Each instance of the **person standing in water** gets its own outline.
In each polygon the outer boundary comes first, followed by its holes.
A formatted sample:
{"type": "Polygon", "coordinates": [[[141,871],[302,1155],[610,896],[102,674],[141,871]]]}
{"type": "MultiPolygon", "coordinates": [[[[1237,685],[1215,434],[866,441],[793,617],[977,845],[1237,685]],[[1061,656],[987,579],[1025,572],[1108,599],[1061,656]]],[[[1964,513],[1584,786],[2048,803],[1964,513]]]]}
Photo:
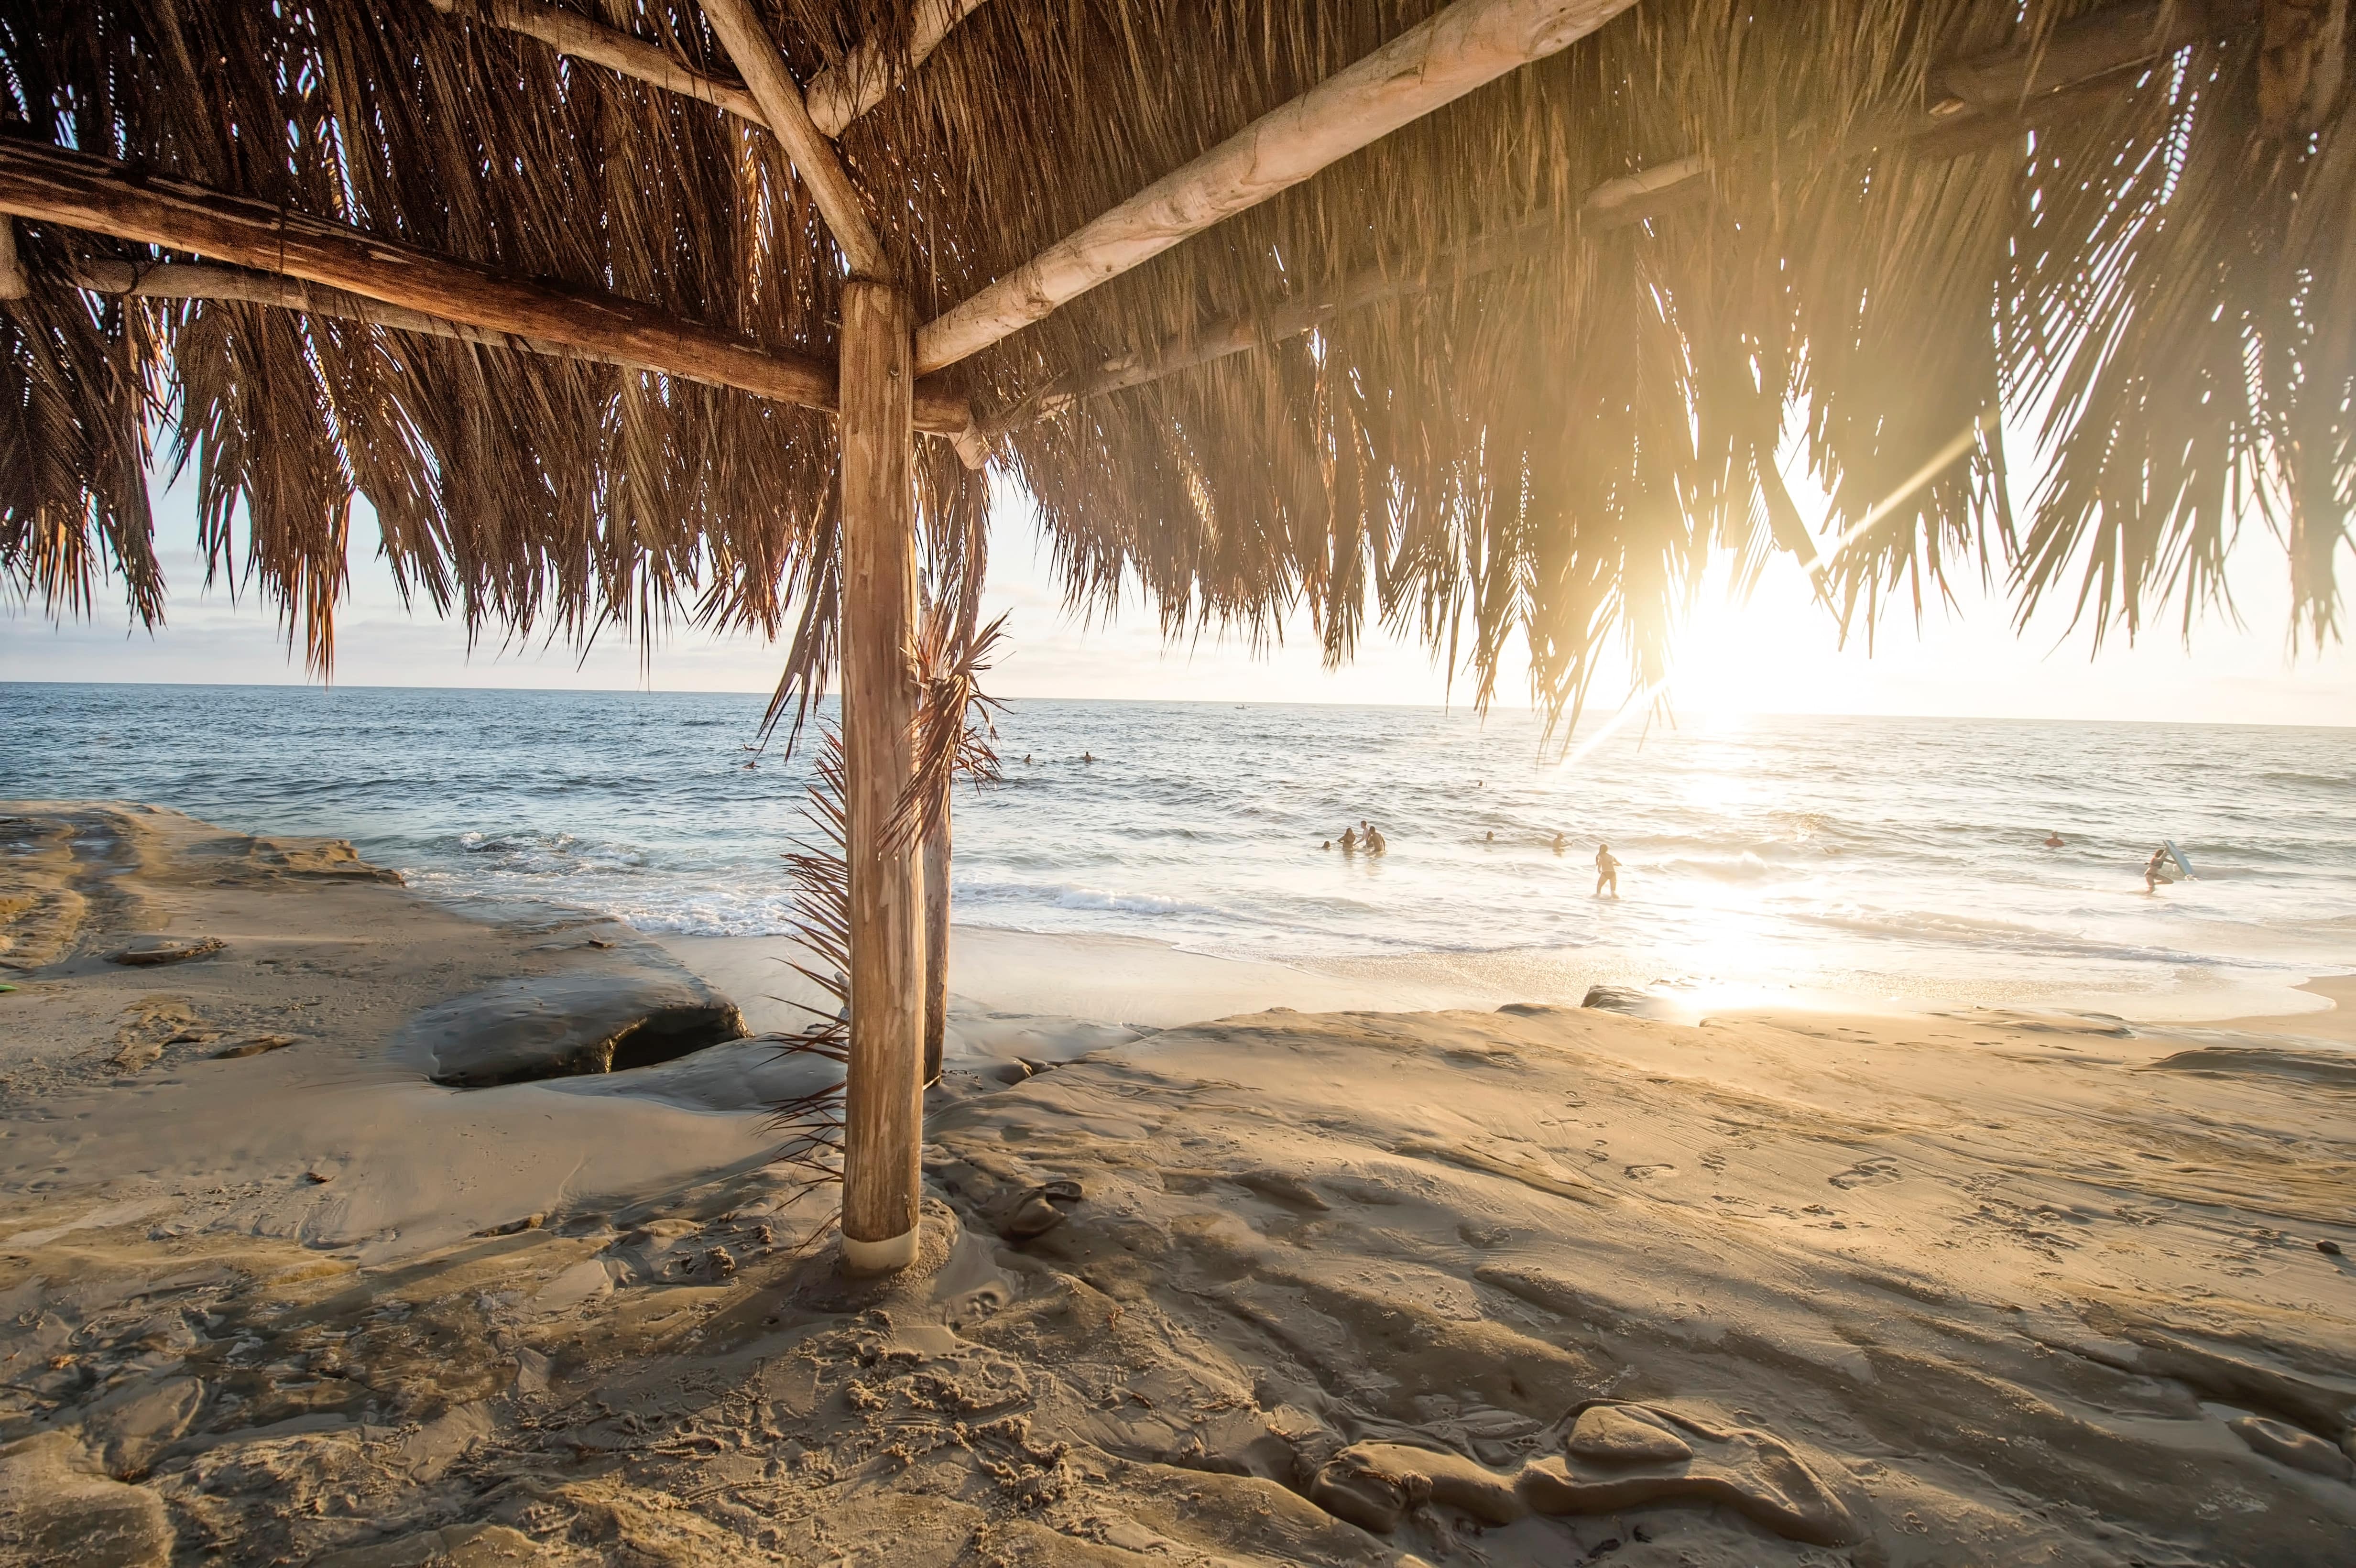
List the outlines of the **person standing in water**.
{"type": "Polygon", "coordinates": [[[1602,896],[1608,885],[1612,897],[1618,898],[1616,875],[1620,863],[1611,852],[1608,843],[1601,843],[1595,859],[1598,875],[1596,896],[1602,896]]]}
{"type": "Polygon", "coordinates": [[[1566,847],[1565,835],[1558,831],[1553,837],[1552,844],[1553,852],[1559,857],[1564,851],[1566,847]]]}
{"type": "Polygon", "coordinates": [[[2048,835],[2042,841],[2042,846],[2050,849],[2064,847],[2065,841],[2058,833],[2050,830],[2048,835]]]}
{"type": "Polygon", "coordinates": [[[1358,841],[1355,827],[1346,827],[1340,841],[1341,847],[1344,854],[1352,854],[1355,852],[1358,841]]]}
{"type": "Polygon", "coordinates": [[[1377,827],[1368,827],[1365,841],[1368,853],[1372,855],[1381,855],[1387,851],[1387,841],[1377,827]]]}
{"type": "Polygon", "coordinates": [[[2153,851],[2147,863],[2144,873],[2147,893],[2156,893],[2157,888],[2163,880],[2162,871],[2169,854],[2169,848],[2164,845],[2153,851]]]}

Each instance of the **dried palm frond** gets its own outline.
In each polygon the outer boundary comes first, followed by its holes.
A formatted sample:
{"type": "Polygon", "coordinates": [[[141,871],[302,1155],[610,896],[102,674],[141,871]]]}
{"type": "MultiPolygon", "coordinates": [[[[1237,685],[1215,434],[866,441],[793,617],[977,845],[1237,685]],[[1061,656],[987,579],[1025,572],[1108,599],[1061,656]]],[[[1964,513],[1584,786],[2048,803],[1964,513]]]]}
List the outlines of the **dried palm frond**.
{"type": "Polygon", "coordinates": [[[1003,613],[980,631],[955,637],[951,615],[938,606],[926,620],[918,647],[920,701],[915,722],[915,768],[885,828],[887,842],[905,847],[934,835],[948,809],[951,788],[958,775],[984,784],[1001,778],[998,759],[988,740],[989,715],[1004,705],[981,690],[979,678],[991,668],[991,656],[1005,638],[1003,613]]]}
{"type": "MultiPolygon", "coordinates": [[[[1337,662],[1376,624],[1422,638],[1487,701],[1525,645],[1535,698],[1558,718],[1576,709],[1608,653],[1649,684],[1715,552],[1751,575],[1772,550],[1814,549],[1774,465],[1786,430],[1844,537],[1993,403],[2038,439],[2033,455],[1980,435],[1823,571],[1826,601],[1865,635],[1969,573],[2001,581],[2022,617],[2060,594],[2095,634],[2190,620],[2226,592],[2222,563],[2244,517],[2279,535],[2302,641],[2334,638],[2356,479],[2356,77],[2342,1],[1648,0],[1558,55],[1498,80],[1092,292],[953,372],[985,419],[1072,372],[1184,340],[1205,323],[1295,314],[1376,266],[1402,281],[1300,336],[1088,400],[999,439],[998,464],[1035,500],[1066,595],[1086,608],[1141,589],[1171,636],[1221,630],[1266,645],[1298,614],[1337,662]],[[1674,199],[1588,220],[1589,192],[1680,170],[1674,199]],[[1490,236],[1527,231],[1508,263],[1454,272],[1490,236]],[[2011,516],[2005,474],[2043,470],[2026,516],[2011,516]],[[2105,64],[2087,37],[2134,46],[2105,64]]],[[[826,416],[659,377],[226,302],[91,304],[63,281],[70,261],[171,261],[155,250],[20,222],[32,294],[0,307],[0,561],[13,592],[74,613],[112,571],[144,619],[164,605],[145,507],[147,432],[194,469],[209,560],[278,604],[316,663],[329,656],[359,496],[402,587],[481,635],[639,635],[672,617],[794,638],[771,720],[806,721],[837,657],[835,443],[826,416]]],[[[761,345],[827,356],[840,315],[840,257],[774,138],[720,109],[581,63],[456,7],[371,0],[22,0],[0,11],[0,113],[12,132],[191,178],[525,275],[617,293],[761,345]]],[[[1093,217],[1436,12],[1443,0],[991,0],[839,141],[920,319],[956,304],[1093,217]]],[[[755,0],[798,80],[862,57],[905,60],[918,0],[755,0]]],[[[983,487],[928,439],[916,480],[934,599],[972,604],[983,487]]],[[[561,0],[706,74],[730,72],[693,0],[561,0]]]]}
{"type": "MultiPolygon", "coordinates": [[[[778,1059],[811,1055],[847,1067],[850,1051],[850,900],[845,847],[848,841],[843,758],[838,735],[830,730],[823,734],[803,811],[816,839],[799,841],[785,855],[791,894],[788,931],[809,961],[789,963],[793,969],[818,988],[830,1007],[795,1003],[812,1017],[800,1030],[776,1036],[778,1059]]],[[[770,1105],[765,1126],[782,1137],[773,1159],[800,1168],[814,1181],[840,1181],[843,1129],[843,1088],[840,1082],[770,1105]]]]}

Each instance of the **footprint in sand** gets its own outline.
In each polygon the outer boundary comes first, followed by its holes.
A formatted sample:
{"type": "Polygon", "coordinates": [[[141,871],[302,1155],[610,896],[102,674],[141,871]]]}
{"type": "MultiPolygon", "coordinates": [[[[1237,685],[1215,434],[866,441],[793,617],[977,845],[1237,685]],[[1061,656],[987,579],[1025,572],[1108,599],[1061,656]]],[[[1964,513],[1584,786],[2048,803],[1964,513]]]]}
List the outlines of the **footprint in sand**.
{"type": "Polygon", "coordinates": [[[1676,1168],[1672,1163],[1630,1165],[1623,1168],[1623,1175],[1630,1179],[1647,1180],[1661,1176],[1673,1174],[1676,1168]]]}
{"type": "Polygon", "coordinates": [[[1864,1186],[1885,1184],[1901,1180],[1903,1176],[1894,1161],[1878,1157],[1860,1161],[1848,1168],[1827,1177],[1828,1183],[1844,1190],[1864,1186]]]}

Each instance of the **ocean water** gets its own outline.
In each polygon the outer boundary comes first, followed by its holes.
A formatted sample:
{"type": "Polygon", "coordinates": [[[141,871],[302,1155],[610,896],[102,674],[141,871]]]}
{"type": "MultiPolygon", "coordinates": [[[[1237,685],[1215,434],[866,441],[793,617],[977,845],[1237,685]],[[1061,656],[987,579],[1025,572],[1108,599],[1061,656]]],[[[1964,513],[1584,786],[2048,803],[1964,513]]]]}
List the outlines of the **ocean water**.
{"type": "MultiPolygon", "coordinates": [[[[1582,736],[1568,766],[1547,757],[1528,715],[1426,709],[1034,700],[1015,703],[998,720],[1004,782],[957,796],[954,899],[960,922],[1027,931],[1145,936],[1205,953],[1321,965],[1413,955],[1543,951],[1570,971],[1728,997],[2089,1006],[2152,1019],[2296,1008],[2298,980],[2356,969],[2356,730],[1831,718],[1762,718],[1582,736]],[[2140,867],[2164,836],[2183,848],[2199,877],[2147,895],[2140,867]],[[1381,827],[1390,848],[1379,859],[1320,847],[1362,818],[1381,827]],[[1593,852],[1607,838],[1623,864],[1618,900],[1594,896],[1593,852]]],[[[113,797],[165,804],[241,829],[345,836],[428,895],[459,903],[534,898],[590,906],[656,933],[749,934],[781,932],[787,901],[779,856],[803,832],[804,763],[751,752],[762,699],[745,695],[0,684],[0,797],[113,797]]]]}

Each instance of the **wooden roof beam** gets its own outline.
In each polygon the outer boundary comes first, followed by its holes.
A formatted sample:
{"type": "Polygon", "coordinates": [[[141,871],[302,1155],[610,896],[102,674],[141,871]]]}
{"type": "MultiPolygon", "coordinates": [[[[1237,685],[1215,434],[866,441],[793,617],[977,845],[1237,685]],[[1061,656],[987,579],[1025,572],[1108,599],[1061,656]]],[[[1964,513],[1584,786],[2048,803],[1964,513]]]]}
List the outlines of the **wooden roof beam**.
{"type": "MultiPolygon", "coordinates": [[[[316,284],[446,323],[470,341],[507,341],[533,352],[580,351],[568,357],[594,358],[831,412],[838,407],[835,367],[811,356],[771,348],[622,296],[513,277],[483,266],[251,198],[151,175],[70,149],[0,136],[0,213],[215,259],[262,273],[316,284]]],[[[916,422],[920,430],[969,440],[970,414],[965,400],[942,388],[916,389],[916,422]]],[[[385,320],[406,330],[432,330],[385,320]]]]}
{"type": "Polygon", "coordinates": [[[2015,111],[2032,98],[2169,54],[2204,38],[2221,36],[2257,20],[2259,0],[2128,0],[2062,23],[2040,44],[2022,44],[1953,61],[1933,71],[1929,84],[1932,113],[1951,114],[1966,108],[1993,112],[2015,111]]]}
{"type": "Polygon", "coordinates": [[[801,89],[789,73],[776,43],[754,12],[749,0],[702,0],[703,15],[743,76],[769,129],[783,145],[825,219],[855,278],[887,281],[892,275],[888,259],[835,145],[812,122],[801,89]]]}
{"type": "Polygon", "coordinates": [[[107,258],[77,259],[64,270],[69,282],[89,293],[127,298],[247,303],[435,337],[662,374],[714,386],[728,384],[704,376],[671,370],[639,356],[559,343],[474,326],[369,299],[287,275],[200,262],[168,262],[147,265],[107,258]]]}
{"type": "MultiPolygon", "coordinates": [[[[769,123],[754,94],[739,82],[693,69],[654,43],[541,0],[427,0],[436,10],[533,37],[560,53],[585,60],[655,87],[719,107],[766,129],[769,123]]],[[[803,92],[809,118],[824,136],[836,139],[859,118],[878,105],[903,80],[879,48],[872,42],[855,46],[839,65],[822,69],[803,92]]],[[[912,69],[934,53],[956,26],[987,0],[921,0],[911,38],[908,65],[912,69]]]]}
{"type": "Polygon", "coordinates": [[[916,368],[921,376],[959,362],[1050,315],[1063,304],[1198,233],[1309,178],[1335,161],[1525,64],[1556,53],[1630,7],[1634,0],[1455,0],[1454,4],[1303,94],[1262,116],[1220,145],[1140,191],[919,330],[916,368]]]}
{"type": "Polygon", "coordinates": [[[656,44],[541,0],[428,0],[434,9],[533,37],[559,53],[583,59],[660,89],[713,105],[767,129],[767,122],[753,94],[741,85],[692,69],[656,44]]]}
{"type": "MultiPolygon", "coordinates": [[[[850,123],[879,104],[903,79],[873,41],[855,46],[838,65],[822,69],[809,83],[805,95],[812,122],[829,137],[839,137],[850,123]]],[[[987,0],[919,0],[909,44],[908,68],[912,69],[930,56],[958,24],[980,7],[987,0]]]]}

